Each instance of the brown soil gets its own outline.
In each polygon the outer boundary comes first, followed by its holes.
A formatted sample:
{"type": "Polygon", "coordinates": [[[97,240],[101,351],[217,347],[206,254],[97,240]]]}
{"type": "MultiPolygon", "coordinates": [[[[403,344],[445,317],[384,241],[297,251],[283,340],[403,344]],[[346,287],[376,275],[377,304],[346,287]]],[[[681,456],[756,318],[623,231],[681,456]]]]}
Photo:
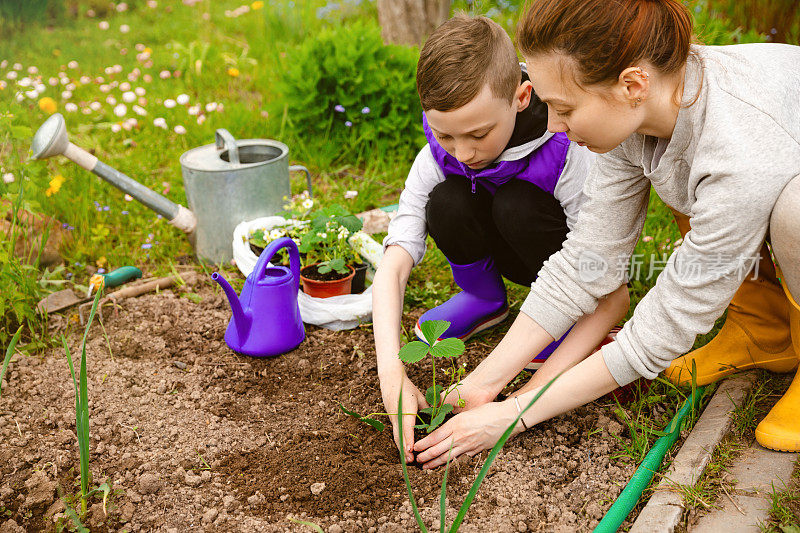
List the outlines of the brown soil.
{"type": "MultiPolygon", "coordinates": [[[[260,359],[237,356],[226,347],[223,336],[231,312],[218,287],[203,285],[190,298],[168,291],[125,301],[115,315],[107,311],[104,323],[108,341],[97,323],[92,327],[88,343],[91,442],[91,468],[95,485],[107,480],[113,487],[106,516],[98,499],[93,500],[85,523],[94,531],[310,531],[307,527],[290,522],[288,516],[314,522],[327,531],[399,532],[416,530],[389,427],[381,433],[341,413],[339,403],[361,414],[382,411],[371,329],[334,332],[307,326],[307,338],[299,348],[280,357],[260,359]]],[[[461,531],[586,531],[593,528],[632,474],[634,466],[610,458],[621,450],[609,433],[625,436],[621,425],[607,416],[604,407],[590,404],[511,440],[494,462],[461,531]]],[[[0,531],[54,531],[57,523],[67,523],[63,501],[75,501],[78,471],[73,389],[63,351],[53,350],[36,356],[16,356],[3,383],[0,418],[0,531]]],[[[443,470],[425,471],[411,467],[410,476],[426,525],[438,528],[438,493],[443,470]]],[[[452,521],[487,453],[457,461],[448,476],[447,521],[452,521]]],[[[470,370],[488,352],[489,343],[480,339],[470,344],[462,360],[470,370]]],[[[411,378],[424,389],[430,369],[423,364],[410,369],[411,378]]],[[[79,357],[81,327],[74,325],[68,337],[70,350],[79,357]]],[[[419,312],[407,317],[409,332],[419,312]]]]}

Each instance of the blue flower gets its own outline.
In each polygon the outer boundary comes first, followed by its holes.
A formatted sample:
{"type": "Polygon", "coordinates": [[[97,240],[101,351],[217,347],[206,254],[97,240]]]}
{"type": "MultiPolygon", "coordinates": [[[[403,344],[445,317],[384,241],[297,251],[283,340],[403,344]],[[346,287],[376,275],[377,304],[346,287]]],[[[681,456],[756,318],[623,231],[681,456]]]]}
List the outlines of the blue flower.
{"type": "Polygon", "coordinates": [[[340,113],[344,113],[345,112],[345,108],[341,104],[337,104],[334,108],[335,111],[340,113]]]}
{"type": "Polygon", "coordinates": [[[365,106],[365,107],[362,108],[361,113],[364,114],[369,114],[371,110],[370,109],[370,108],[365,106]]]}
{"type": "Polygon", "coordinates": [[[346,121],[345,124],[345,126],[349,128],[350,127],[352,127],[353,123],[350,121],[346,121]]]}
{"type": "Polygon", "coordinates": [[[111,208],[107,205],[105,206],[103,206],[103,211],[109,211],[110,209],[111,208]]]}
{"type": "Polygon", "coordinates": [[[103,274],[107,271],[103,268],[99,268],[97,271],[98,274],[103,274]]]}
{"type": "Polygon", "coordinates": [[[771,34],[773,35],[777,34],[777,30],[776,28],[772,28],[770,31],[771,34]]]}
{"type": "Polygon", "coordinates": [[[143,249],[148,249],[152,248],[152,244],[150,243],[145,243],[141,245],[142,250],[143,249]]]}
{"type": "Polygon", "coordinates": [[[128,215],[129,213],[129,211],[125,210],[121,211],[121,214],[124,215],[128,215]]]}

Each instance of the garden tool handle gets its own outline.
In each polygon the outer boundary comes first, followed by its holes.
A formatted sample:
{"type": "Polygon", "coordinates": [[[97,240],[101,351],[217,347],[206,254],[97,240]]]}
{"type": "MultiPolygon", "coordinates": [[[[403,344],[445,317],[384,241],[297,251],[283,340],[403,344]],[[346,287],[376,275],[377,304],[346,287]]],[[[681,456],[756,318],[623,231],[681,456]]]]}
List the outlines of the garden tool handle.
{"type": "Polygon", "coordinates": [[[240,164],[240,160],[238,148],[235,138],[232,135],[227,129],[220,128],[215,131],[215,143],[217,150],[222,150],[226,147],[228,148],[229,158],[229,162],[236,165],[240,164]]]}
{"type": "Polygon", "coordinates": [[[288,248],[290,257],[290,267],[297,290],[299,291],[300,275],[300,262],[299,251],[295,242],[290,237],[283,237],[268,244],[268,245],[261,254],[253,271],[255,280],[257,281],[265,277],[267,265],[277,251],[284,247],[288,248]]]}
{"type": "Polygon", "coordinates": [[[288,167],[289,171],[301,171],[305,172],[307,180],[307,184],[310,198],[313,198],[312,182],[309,170],[305,167],[301,165],[292,165],[288,167]]]}
{"type": "Polygon", "coordinates": [[[122,266],[104,275],[105,283],[104,283],[107,288],[116,287],[134,279],[142,278],[142,272],[139,268],[132,266],[122,266]]]}

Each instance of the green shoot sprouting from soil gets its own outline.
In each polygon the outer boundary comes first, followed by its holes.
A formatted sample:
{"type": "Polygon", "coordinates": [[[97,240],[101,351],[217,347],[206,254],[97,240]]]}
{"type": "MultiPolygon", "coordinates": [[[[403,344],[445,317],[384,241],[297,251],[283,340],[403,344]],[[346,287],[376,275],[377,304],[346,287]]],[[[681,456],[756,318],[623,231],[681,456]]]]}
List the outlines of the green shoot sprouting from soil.
{"type": "Polygon", "coordinates": [[[73,362],[66,339],[62,335],[62,342],[66,355],[75,391],[76,415],[76,432],[78,440],[80,465],[80,483],[81,517],[85,517],[87,510],[87,502],[89,497],[96,492],[103,492],[103,503],[104,513],[107,498],[111,488],[106,482],[90,492],[89,487],[90,478],[89,465],[89,448],[90,442],[89,427],[88,387],[86,353],[86,343],[89,331],[95,315],[103,290],[98,290],[94,300],[88,321],[85,329],[81,347],[81,358],[78,378],[76,378],[73,362]]]}
{"type": "MultiPolygon", "coordinates": [[[[490,451],[478,475],[473,483],[452,524],[447,530],[448,533],[456,533],[464,519],[477,493],[493,462],[508,439],[521,418],[536,402],[560,375],[559,374],[547,383],[518,414],[514,420],[490,451]]],[[[415,518],[422,533],[427,533],[428,531],[420,515],[409,479],[407,466],[404,453],[399,453],[405,483],[415,518]]],[[[445,533],[445,502],[446,486],[452,448],[452,442],[449,453],[440,493],[440,533],[445,533]]],[[[403,431],[399,431],[399,449],[404,450],[403,431]]],[[[398,412],[402,413],[402,387],[398,402],[398,412]]]]}
{"type": "MultiPolygon", "coordinates": [[[[2,369],[0,371],[0,383],[1,385],[5,375],[11,358],[14,353],[16,345],[18,342],[22,332],[23,326],[20,326],[17,330],[8,346],[2,365],[2,369]]],[[[2,389],[0,386],[0,398],[2,395],[2,389]]]]}

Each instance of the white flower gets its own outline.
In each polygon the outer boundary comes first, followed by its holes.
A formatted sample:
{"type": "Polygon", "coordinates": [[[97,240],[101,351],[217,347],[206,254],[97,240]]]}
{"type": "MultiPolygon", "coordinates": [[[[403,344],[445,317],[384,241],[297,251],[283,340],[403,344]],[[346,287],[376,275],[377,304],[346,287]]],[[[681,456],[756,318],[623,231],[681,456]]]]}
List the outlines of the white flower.
{"type": "Polygon", "coordinates": [[[116,116],[121,117],[125,116],[127,112],[127,105],[121,103],[115,106],[113,111],[116,116]]]}
{"type": "Polygon", "coordinates": [[[62,91],[61,95],[64,100],[70,99],[72,96],[72,92],[67,90],[63,91],[62,91]]]}
{"type": "Polygon", "coordinates": [[[61,84],[66,86],[66,85],[70,84],[70,79],[66,76],[64,76],[60,78],[60,82],[61,84]]]}
{"type": "Polygon", "coordinates": [[[124,195],[124,200],[128,202],[132,201],[133,199],[133,197],[131,195],[127,194],[124,195]]]}
{"type": "Polygon", "coordinates": [[[144,106],[148,103],[147,102],[146,98],[142,97],[139,97],[137,101],[140,106],[144,106]]]}
{"type": "Polygon", "coordinates": [[[143,116],[147,114],[147,111],[142,107],[138,105],[134,105],[133,104],[132,109],[137,115],[143,116]]]}
{"type": "Polygon", "coordinates": [[[121,130],[121,126],[119,123],[115,123],[111,125],[111,131],[115,133],[119,132],[121,130]]]}
{"type": "Polygon", "coordinates": [[[166,108],[173,108],[177,105],[176,104],[175,100],[171,99],[166,99],[163,103],[166,108]]]}
{"type": "Polygon", "coordinates": [[[119,27],[120,32],[124,34],[129,32],[130,30],[130,29],[129,25],[125,24],[124,24],[119,27]]]}
{"type": "Polygon", "coordinates": [[[116,105],[117,101],[116,100],[113,96],[109,95],[106,99],[106,103],[112,106],[116,105]]]}
{"type": "Polygon", "coordinates": [[[27,70],[29,74],[34,75],[38,73],[38,68],[34,66],[30,66],[27,70]]]}
{"type": "Polygon", "coordinates": [[[86,107],[84,108],[83,108],[81,112],[85,115],[89,115],[92,111],[90,108],[86,107]]]}
{"type": "Polygon", "coordinates": [[[154,126],[159,127],[165,129],[167,129],[167,124],[165,119],[161,117],[159,117],[154,119],[153,124],[154,126]]]}
{"type": "Polygon", "coordinates": [[[83,75],[85,76],[81,76],[79,80],[82,85],[86,85],[92,82],[91,77],[83,75]]]}
{"type": "Polygon", "coordinates": [[[280,238],[286,235],[285,229],[277,228],[269,232],[269,239],[271,240],[275,240],[280,238]]]}
{"type": "Polygon", "coordinates": [[[147,83],[153,82],[152,81],[153,77],[149,74],[145,74],[143,77],[143,81],[147,83]]]}
{"type": "Polygon", "coordinates": [[[74,91],[76,89],[76,85],[73,83],[68,83],[65,85],[65,89],[70,91],[74,91]]]}
{"type": "Polygon", "coordinates": [[[23,87],[27,87],[31,86],[31,82],[30,78],[26,77],[22,77],[17,83],[19,86],[23,87]]]}
{"type": "Polygon", "coordinates": [[[113,67],[115,72],[119,73],[122,72],[122,66],[119,64],[115,64],[113,67]]]}
{"type": "Polygon", "coordinates": [[[68,62],[68,68],[73,69],[79,68],[78,67],[79,65],[77,61],[76,60],[72,60],[68,62]]]}
{"type": "Polygon", "coordinates": [[[159,74],[159,77],[162,79],[166,79],[170,77],[171,75],[170,71],[166,70],[162,70],[159,74]]]}
{"type": "Polygon", "coordinates": [[[303,209],[308,210],[312,208],[314,204],[313,200],[309,198],[308,198],[304,200],[303,201],[301,205],[302,205],[303,209]]]}
{"type": "Polygon", "coordinates": [[[25,97],[22,93],[17,93],[15,96],[16,101],[19,102],[20,102],[24,101],[25,97]]]}
{"type": "Polygon", "coordinates": [[[136,118],[131,117],[126,119],[123,123],[123,128],[127,124],[129,127],[128,129],[135,127],[139,124],[136,118]]]}
{"type": "Polygon", "coordinates": [[[127,10],[129,8],[128,7],[127,3],[123,2],[117,4],[116,8],[117,12],[123,12],[127,10]]]}
{"type": "Polygon", "coordinates": [[[205,121],[206,119],[205,115],[201,115],[197,117],[197,123],[198,125],[202,125],[205,121]]]}
{"type": "Polygon", "coordinates": [[[134,89],[134,93],[138,96],[143,96],[146,94],[146,90],[142,87],[137,87],[134,89]]]}
{"type": "Polygon", "coordinates": [[[138,75],[132,72],[127,75],[127,79],[131,82],[133,82],[137,81],[138,77],[138,75]]]}
{"type": "Polygon", "coordinates": [[[13,183],[15,180],[14,174],[10,173],[5,173],[2,178],[4,183],[7,184],[13,183]]]}
{"type": "Polygon", "coordinates": [[[187,111],[189,115],[193,116],[198,115],[198,114],[200,110],[200,106],[198,105],[193,105],[195,106],[190,106],[187,111]]]}
{"type": "Polygon", "coordinates": [[[317,236],[323,239],[326,239],[327,237],[327,233],[325,232],[320,232],[322,233],[317,233],[317,236]]]}
{"type": "Polygon", "coordinates": [[[130,91],[131,87],[130,83],[126,82],[124,82],[119,85],[119,89],[122,91],[130,91]]]}
{"type": "Polygon", "coordinates": [[[130,91],[127,91],[122,94],[122,100],[127,103],[131,103],[135,101],[136,100],[136,96],[134,92],[130,91]]]}
{"type": "Polygon", "coordinates": [[[58,78],[54,77],[50,77],[48,80],[48,84],[52,86],[54,86],[58,85],[59,82],[58,78]]]}
{"type": "Polygon", "coordinates": [[[344,198],[347,199],[352,199],[357,197],[358,195],[358,191],[354,190],[349,190],[344,193],[344,198]]]}
{"type": "Polygon", "coordinates": [[[152,9],[156,8],[158,4],[156,0],[148,0],[147,3],[147,7],[152,9]]]}
{"type": "Polygon", "coordinates": [[[68,112],[74,112],[78,110],[78,106],[74,103],[70,102],[65,104],[65,110],[68,112]]]}
{"type": "Polygon", "coordinates": [[[22,69],[22,67],[21,63],[14,63],[13,67],[13,70],[18,71],[22,69]]]}
{"type": "Polygon", "coordinates": [[[140,43],[136,43],[135,45],[135,49],[140,52],[144,50],[146,47],[144,44],[140,43]]]}
{"type": "Polygon", "coordinates": [[[0,67],[1,69],[5,69],[8,65],[8,61],[5,59],[1,61],[0,62],[0,67]]]}
{"type": "Polygon", "coordinates": [[[185,134],[187,130],[186,130],[184,126],[180,125],[176,125],[174,128],[175,133],[180,134],[185,134]]]}
{"type": "Polygon", "coordinates": [[[98,25],[99,29],[104,30],[110,29],[109,28],[110,24],[106,21],[100,21],[98,25]]]}
{"type": "Polygon", "coordinates": [[[39,95],[39,93],[35,90],[30,90],[25,92],[25,96],[26,96],[31,99],[37,99],[39,95]]]}
{"type": "Polygon", "coordinates": [[[16,79],[18,76],[17,72],[12,70],[13,71],[9,71],[6,76],[7,79],[12,80],[16,79]]]}
{"type": "Polygon", "coordinates": [[[187,94],[181,94],[176,97],[177,104],[184,105],[188,103],[190,98],[187,94]]]}
{"type": "Polygon", "coordinates": [[[205,107],[206,112],[212,112],[216,110],[218,105],[216,102],[209,102],[211,103],[207,103],[205,107]]]}
{"type": "Polygon", "coordinates": [[[1,80],[0,81],[0,90],[4,90],[7,86],[7,83],[5,81],[1,80]]]}

